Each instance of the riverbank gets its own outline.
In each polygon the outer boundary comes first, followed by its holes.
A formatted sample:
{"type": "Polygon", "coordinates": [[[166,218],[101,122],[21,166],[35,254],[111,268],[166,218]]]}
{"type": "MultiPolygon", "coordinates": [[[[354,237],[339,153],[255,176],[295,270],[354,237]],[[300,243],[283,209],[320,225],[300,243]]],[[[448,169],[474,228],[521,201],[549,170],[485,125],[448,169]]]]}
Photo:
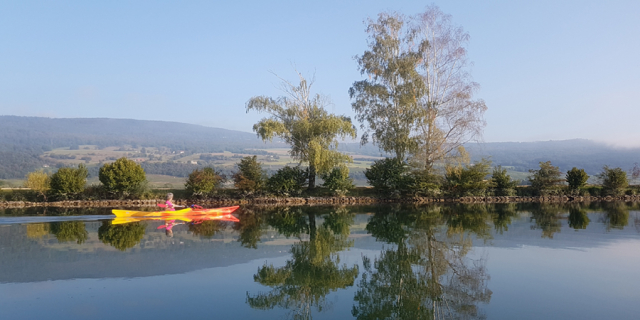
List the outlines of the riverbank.
{"type": "MultiPolygon", "coordinates": [[[[289,206],[302,205],[354,205],[384,203],[414,203],[418,204],[435,203],[553,203],[610,202],[614,201],[631,202],[640,202],[640,195],[626,195],[624,196],[608,196],[604,197],[586,196],[557,196],[523,197],[519,196],[503,197],[472,197],[450,198],[411,197],[403,198],[361,197],[264,197],[236,199],[228,198],[196,200],[178,200],[174,202],[178,205],[188,205],[195,204],[208,207],[217,206],[244,205],[285,205],[289,206]]],[[[161,199],[151,199],[149,200],[80,200],[45,202],[13,201],[0,201],[0,208],[50,207],[82,208],[135,207],[153,207],[165,201],[161,199]]]]}

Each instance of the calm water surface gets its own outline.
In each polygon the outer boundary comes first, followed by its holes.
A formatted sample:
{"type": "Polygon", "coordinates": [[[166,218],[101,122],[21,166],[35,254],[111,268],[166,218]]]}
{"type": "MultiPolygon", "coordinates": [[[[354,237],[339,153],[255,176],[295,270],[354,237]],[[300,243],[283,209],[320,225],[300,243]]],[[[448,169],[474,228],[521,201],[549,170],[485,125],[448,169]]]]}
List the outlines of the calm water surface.
{"type": "Polygon", "coordinates": [[[198,221],[177,225],[168,233],[164,221],[142,221],[114,225],[108,210],[74,211],[25,211],[13,210],[0,211],[0,319],[9,319],[352,319],[640,319],[640,206],[636,204],[610,203],[585,206],[538,205],[406,206],[251,208],[241,208],[237,215],[241,222],[198,221]]]}

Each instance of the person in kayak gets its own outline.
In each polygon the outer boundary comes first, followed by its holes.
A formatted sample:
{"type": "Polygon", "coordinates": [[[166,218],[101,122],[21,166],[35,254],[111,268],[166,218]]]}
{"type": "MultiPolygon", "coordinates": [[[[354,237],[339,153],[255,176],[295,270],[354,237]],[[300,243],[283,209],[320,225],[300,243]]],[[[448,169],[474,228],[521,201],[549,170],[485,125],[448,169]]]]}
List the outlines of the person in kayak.
{"type": "Polygon", "coordinates": [[[173,198],[173,193],[167,193],[166,198],[166,203],[165,201],[166,209],[166,210],[173,211],[175,211],[175,206],[172,202],[173,198]]]}

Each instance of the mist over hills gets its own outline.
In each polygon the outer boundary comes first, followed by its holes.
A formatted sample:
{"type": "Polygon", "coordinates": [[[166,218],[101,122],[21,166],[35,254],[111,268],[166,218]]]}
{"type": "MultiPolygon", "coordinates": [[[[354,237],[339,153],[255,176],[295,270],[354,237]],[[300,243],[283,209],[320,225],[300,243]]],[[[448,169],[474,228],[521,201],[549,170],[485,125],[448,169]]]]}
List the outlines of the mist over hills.
{"type": "MultiPolygon", "coordinates": [[[[96,145],[100,147],[119,146],[162,147],[174,150],[183,150],[189,153],[206,153],[228,151],[234,153],[252,153],[251,149],[264,148],[288,147],[280,142],[265,143],[252,133],[175,122],[98,118],[54,118],[7,116],[0,116],[0,179],[23,178],[26,173],[41,167],[45,163],[40,156],[46,151],[57,148],[72,147],[80,145],[96,145]]],[[[635,163],[640,162],[640,148],[624,149],[588,140],[578,139],[572,140],[533,142],[508,142],[469,144],[465,145],[473,160],[484,158],[492,160],[494,165],[510,166],[515,171],[525,172],[530,169],[537,169],[540,161],[550,161],[564,172],[574,167],[583,168],[591,175],[598,174],[604,165],[629,170],[635,163]]],[[[340,150],[362,155],[379,156],[384,154],[374,145],[361,146],[357,143],[341,143],[340,150]]]]}

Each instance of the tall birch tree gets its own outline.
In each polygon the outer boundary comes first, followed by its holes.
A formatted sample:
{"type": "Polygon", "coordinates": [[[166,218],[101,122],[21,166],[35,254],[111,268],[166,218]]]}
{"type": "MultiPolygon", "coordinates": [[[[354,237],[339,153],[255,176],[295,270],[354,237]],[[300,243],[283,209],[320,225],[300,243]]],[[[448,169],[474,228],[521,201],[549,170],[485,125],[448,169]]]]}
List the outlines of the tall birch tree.
{"type": "Polygon", "coordinates": [[[258,96],[251,98],[246,105],[247,113],[251,110],[267,113],[271,116],[264,118],[254,125],[253,129],[261,139],[270,141],[275,137],[279,137],[291,146],[290,154],[294,159],[309,164],[309,189],[314,189],[316,175],[330,171],[335,166],[341,163],[352,161],[350,157],[337,151],[338,139],[343,139],[347,137],[356,138],[356,130],[348,117],[335,115],[328,113],[325,108],[330,103],[328,99],[318,94],[311,94],[311,88],[313,81],[309,82],[299,73],[299,84],[295,85],[283,79],[282,89],[287,95],[275,99],[270,97],[258,96]]]}

